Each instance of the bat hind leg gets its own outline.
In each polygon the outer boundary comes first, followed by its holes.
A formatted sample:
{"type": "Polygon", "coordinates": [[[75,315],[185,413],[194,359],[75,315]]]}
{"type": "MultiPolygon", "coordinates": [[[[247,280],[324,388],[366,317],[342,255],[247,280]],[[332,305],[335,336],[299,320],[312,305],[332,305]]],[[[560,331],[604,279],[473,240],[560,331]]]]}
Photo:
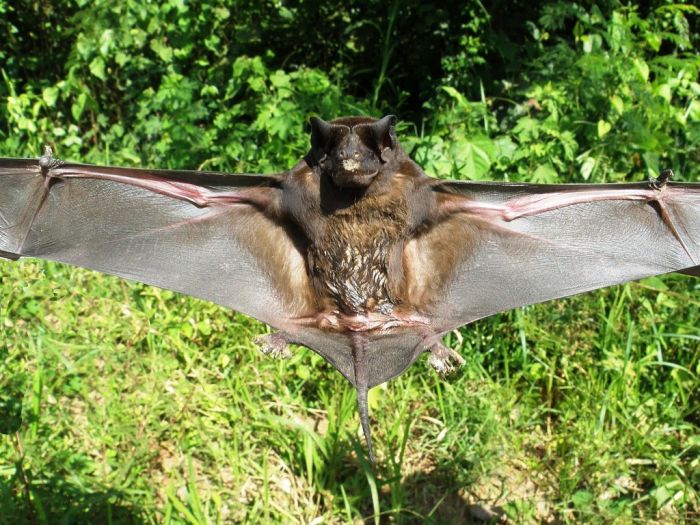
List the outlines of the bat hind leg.
{"type": "Polygon", "coordinates": [[[289,348],[289,345],[292,341],[289,335],[284,332],[278,331],[268,334],[260,335],[254,338],[253,342],[257,345],[261,352],[273,358],[284,359],[291,357],[292,353],[289,348]]]}
{"type": "Polygon", "coordinates": [[[465,360],[460,354],[439,342],[429,347],[430,355],[427,363],[441,375],[447,375],[464,364],[465,360]]]}

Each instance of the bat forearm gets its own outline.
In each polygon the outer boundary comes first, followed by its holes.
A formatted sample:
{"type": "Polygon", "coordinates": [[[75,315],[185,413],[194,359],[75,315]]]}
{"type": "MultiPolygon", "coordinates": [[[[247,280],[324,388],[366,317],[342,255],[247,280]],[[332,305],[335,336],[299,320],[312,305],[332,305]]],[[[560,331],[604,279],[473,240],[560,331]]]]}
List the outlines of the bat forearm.
{"type": "Polygon", "coordinates": [[[621,186],[609,185],[600,188],[582,187],[542,193],[534,193],[513,197],[501,203],[472,199],[465,195],[443,193],[438,196],[438,221],[457,215],[462,215],[492,226],[494,230],[507,231],[505,224],[525,218],[539,215],[568,207],[606,201],[628,201],[651,205],[655,210],[659,219],[678,242],[691,261],[697,265],[698,261],[695,251],[687,245],[687,233],[681,220],[669,210],[689,197],[684,187],[667,184],[668,175],[646,184],[621,186]]]}
{"type": "Polygon", "coordinates": [[[233,190],[215,190],[196,184],[158,176],[147,173],[139,173],[134,170],[93,166],[75,165],[66,164],[46,171],[46,176],[51,180],[79,179],[83,178],[112,181],[148,190],[166,196],[189,202],[198,207],[205,207],[222,205],[248,204],[273,215],[277,214],[278,189],[269,187],[260,187],[244,188],[233,190]]]}
{"type": "Polygon", "coordinates": [[[554,192],[543,194],[532,194],[520,197],[514,197],[503,203],[494,203],[472,200],[462,196],[447,194],[440,195],[439,204],[442,216],[449,216],[456,213],[462,213],[477,216],[483,219],[491,219],[509,222],[521,218],[537,215],[569,206],[599,201],[618,200],[623,200],[647,202],[662,202],[669,196],[673,196],[674,188],[663,188],[657,189],[651,188],[597,189],[584,190],[576,192],[568,191],[554,192]]]}

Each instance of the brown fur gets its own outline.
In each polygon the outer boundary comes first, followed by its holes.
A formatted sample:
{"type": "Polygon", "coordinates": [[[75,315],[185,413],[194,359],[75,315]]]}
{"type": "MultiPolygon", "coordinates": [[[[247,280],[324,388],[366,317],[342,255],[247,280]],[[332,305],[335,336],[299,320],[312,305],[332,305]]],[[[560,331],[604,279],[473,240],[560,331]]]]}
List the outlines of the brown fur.
{"type": "Polygon", "coordinates": [[[444,292],[446,283],[450,281],[464,254],[471,252],[464,244],[464,238],[469,239],[468,244],[474,244],[475,229],[466,221],[458,217],[455,217],[427,228],[420,232],[406,244],[403,260],[406,271],[406,292],[407,302],[420,311],[426,311],[428,307],[436,302],[444,292]],[[461,243],[455,243],[455,239],[462,239],[461,243]]]}
{"type": "MultiPolygon", "coordinates": [[[[350,127],[375,123],[377,119],[369,117],[343,117],[327,123],[315,123],[317,141],[312,139],[312,150],[306,158],[306,167],[299,166],[290,172],[286,204],[290,214],[303,230],[308,240],[307,265],[319,306],[324,310],[350,314],[380,313],[388,315],[395,311],[408,313],[420,310],[435,298],[447,274],[446,270],[434,271],[435,267],[451,269],[455,251],[449,251],[447,241],[443,249],[443,236],[438,236],[436,257],[421,252],[433,250],[423,242],[420,246],[411,240],[417,231],[431,221],[436,208],[436,201],[427,176],[405,153],[396,139],[390,124],[385,136],[378,139],[382,148],[357,150],[356,157],[359,162],[375,163],[379,168],[377,174],[366,187],[349,187],[339,184],[329,163],[317,160],[335,156],[335,150],[321,150],[334,125],[350,127]]],[[[336,148],[347,147],[343,143],[336,148]]]]}
{"type": "Polygon", "coordinates": [[[309,263],[316,289],[323,295],[334,296],[341,311],[357,313],[378,308],[388,311],[404,300],[401,290],[403,279],[403,267],[401,263],[401,250],[408,235],[407,222],[408,213],[405,199],[397,200],[395,195],[387,194],[362,199],[352,206],[338,210],[326,218],[322,235],[310,248],[309,263]]]}
{"type": "Polygon", "coordinates": [[[306,243],[300,231],[290,225],[282,225],[252,210],[239,211],[240,221],[248,225],[242,234],[244,245],[249,246],[255,257],[260,263],[273,282],[275,290],[280,291],[282,300],[293,317],[308,316],[313,314],[317,308],[316,299],[313,293],[303,253],[306,249],[306,243]],[[256,237],[261,230],[266,232],[267,242],[257,242],[256,237]]]}

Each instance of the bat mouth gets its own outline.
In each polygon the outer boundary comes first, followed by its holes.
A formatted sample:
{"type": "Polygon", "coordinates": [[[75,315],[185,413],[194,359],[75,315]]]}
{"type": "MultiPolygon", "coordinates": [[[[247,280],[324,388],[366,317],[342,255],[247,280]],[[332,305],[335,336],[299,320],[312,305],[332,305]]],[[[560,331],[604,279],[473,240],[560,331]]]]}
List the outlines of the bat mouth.
{"type": "Polygon", "coordinates": [[[340,187],[367,187],[377,175],[379,170],[364,173],[353,171],[340,170],[334,174],[333,178],[336,185],[340,187]]]}

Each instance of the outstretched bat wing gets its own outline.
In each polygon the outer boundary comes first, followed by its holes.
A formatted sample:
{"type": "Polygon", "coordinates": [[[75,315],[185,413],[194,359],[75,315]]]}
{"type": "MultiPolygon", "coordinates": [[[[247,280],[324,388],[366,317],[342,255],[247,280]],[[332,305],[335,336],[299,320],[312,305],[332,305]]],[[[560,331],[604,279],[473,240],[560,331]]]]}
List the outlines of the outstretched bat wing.
{"type": "Polygon", "coordinates": [[[61,164],[47,157],[42,157],[43,168],[37,160],[0,159],[0,255],[11,258],[26,256],[54,260],[97,270],[203,298],[243,312],[279,328],[291,317],[309,315],[313,310],[303,252],[303,237],[290,225],[274,220],[260,210],[274,203],[276,184],[275,177],[219,174],[198,172],[101,167],[75,164],[61,164]]]}
{"type": "MultiPolygon", "coordinates": [[[[42,167],[37,160],[0,159],[0,256],[13,259],[25,256],[59,261],[131,279],[205,299],[245,313],[289,334],[295,342],[306,345],[324,357],[353,384],[357,384],[349,336],[324,330],[297,320],[314,317],[318,308],[309,281],[305,258],[305,238],[292,223],[270,217],[280,185],[277,177],[166,170],[152,170],[67,164],[42,167]]],[[[421,337],[408,329],[368,337],[366,352],[371,364],[366,382],[373,386],[399,374],[412,362],[411,350],[420,343],[421,337]]]]}
{"type": "Polygon", "coordinates": [[[410,242],[408,248],[417,262],[416,275],[429,275],[434,258],[441,258],[442,264],[433,267],[449,268],[444,273],[415,286],[417,293],[432,294],[430,311],[439,332],[506,310],[654,275],[677,271],[696,275],[700,274],[700,184],[665,183],[582,185],[540,185],[454,182],[436,183],[436,195],[448,218],[410,242]]]}
{"type": "Polygon", "coordinates": [[[319,329],[318,314],[322,312],[307,269],[307,238],[282,211],[282,188],[295,176],[306,177],[309,167],[302,162],[286,174],[266,176],[102,167],[61,163],[45,155],[39,161],[0,159],[0,257],[30,256],[70,263],[210,300],[260,319],[322,355],[358,389],[358,403],[364,433],[370,444],[366,390],[403,372],[423,350],[440,351],[437,337],[446,331],[496,312],[675,270],[697,276],[700,272],[700,185],[668,183],[665,179],[651,184],[542,186],[515,184],[482,184],[434,181],[425,202],[414,196],[419,207],[434,205],[437,209],[407,211],[431,216],[405,244],[400,274],[405,296],[389,323],[394,328],[339,332],[319,329]]]}

